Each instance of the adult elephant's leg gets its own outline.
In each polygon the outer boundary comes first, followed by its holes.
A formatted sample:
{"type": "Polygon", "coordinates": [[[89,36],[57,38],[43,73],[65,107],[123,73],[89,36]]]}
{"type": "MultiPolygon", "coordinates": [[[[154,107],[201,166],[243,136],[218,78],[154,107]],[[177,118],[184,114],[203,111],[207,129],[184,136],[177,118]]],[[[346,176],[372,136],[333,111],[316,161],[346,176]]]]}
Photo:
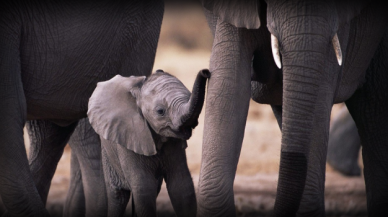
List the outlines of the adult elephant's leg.
{"type": "Polygon", "coordinates": [[[346,104],[358,128],[361,140],[363,161],[364,165],[364,175],[366,187],[367,198],[368,216],[380,216],[388,214],[388,163],[387,159],[388,153],[388,85],[388,33],[386,32],[385,37],[375,55],[367,72],[365,83],[361,89],[357,90],[353,96],[346,102],[346,104]]]}
{"type": "Polygon", "coordinates": [[[31,143],[30,147],[29,158],[30,169],[36,186],[44,204],[46,204],[47,198],[51,183],[53,177],[59,161],[63,153],[65,147],[78,122],[76,122],[66,127],[61,127],[49,121],[41,120],[33,120],[27,122],[26,126],[28,131],[31,143]]]}
{"type": "Polygon", "coordinates": [[[335,117],[330,129],[330,134],[329,138],[328,147],[327,161],[333,168],[346,175],[353,176],[360,176],[360,168],[358,164],[358,160],[361,143],[357,128],[351,116],[345,106],[344,106],[336,117],[335,117]]]}
{"type": "Polygon", "coordinates": [[[106,206],[107,202],[104,177],[102,168],[101,157],[101,144],[99,136],[92,128],[87,118],[81,119],[69,142],[72,151],[77,157],[81,171],[82,182],[85,196],[85,216],[106,216],[107,209],[106,206]]]}
{"type": "Polygon", "coordinates": [[[20,44],[20,27],[16,19],[17,16],[13,16],[7,5],[2,5],[6,2],[4,0],[0,6],[0,68],[0,194],[5,206],[8,211],[7,215],[14,216],[47,216],[48,214],[33,182],[31,173],[29,169],[27,156],[23,138],[23,129],[26,119],[26,102],[21,77],[20,54],[19,50],[20,44]]]}
{"type": "Polygon", "coordinates": [[[197,198],[198,204],[198,216],[236,216],[235,212],[233,186],[237,165],[239,159],[246,121],[249,104],[250,94],[250,81],[251,63],[254,46],[250,49],[247,48],[250,40],[248,30],[236,28],[231,25],[224,23],[218,21],[216,28],[210,63],[210,70],[212,74],[209,80],[207,93],[204,135],[203,141],[202,160],[197,198]]]}
{"type": "Polygon", "coordinates": [[[70,180],[70,184],[63,210],[63,216],[66,217],[80,217],[85,216],[85,198],[83,185],[82,181],[82,177],[81,170],[77,156],[77,155],[73,150],[71,153],[70,180]]]}
{"type": "Polygon", "coordinates": [[[23,139],[23,128],[25,121],[26,106],[23,91],[20,79],[20,72],[12,72],[13,76],[6,76],[0,59],[0,124],[0,187],[0,194],[7,211],[7,215],[12,216],[48,216],[41,198],[34,183],[29,167],[23,139]]]}

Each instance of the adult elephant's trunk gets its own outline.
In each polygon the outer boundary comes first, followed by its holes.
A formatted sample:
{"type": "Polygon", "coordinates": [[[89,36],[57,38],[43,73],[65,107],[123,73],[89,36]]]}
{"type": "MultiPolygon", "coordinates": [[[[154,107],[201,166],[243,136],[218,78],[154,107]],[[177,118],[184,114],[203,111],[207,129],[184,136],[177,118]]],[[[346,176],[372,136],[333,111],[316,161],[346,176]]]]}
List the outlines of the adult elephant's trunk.
{"type": "Polygon", "coordinates": [[[186,115],[183,115],[182,120],[182,127],[189,127],[193,128],[197,126],[198,122],[198,118],[201,112],[203,105],[204,101],[205,93],[206,82],[209,77],[210,79],[210,74],[209,70],[205,69],[203,69],[198,73],[195,81],[190,99],[186,105],[183,112],[186,115]]]}
{"type": "Polygon", "coordinates": [[[283,85],[282,140],[278,188],[275,206],[276,216],[294,216],[297,212],[311,216],[324,214],[324,203],[323,199],[326,150],[325,144],[328,138],[329,118],[332,102],[332,94],[327,85],[330,71],[326,69],[329,64],[327,55],[332,53],[331,61],[335,60],[335,53],[330,49],[331,42],[328,29],[323,25],[318,28],[308,24],[325,23],[325,19],[320,17],[301,17],[289,19],[285,26],[297,26],[299,32],[289,32],[283,31],[279,36],[284,40],[279,40],[282,47],[283,85]]]}

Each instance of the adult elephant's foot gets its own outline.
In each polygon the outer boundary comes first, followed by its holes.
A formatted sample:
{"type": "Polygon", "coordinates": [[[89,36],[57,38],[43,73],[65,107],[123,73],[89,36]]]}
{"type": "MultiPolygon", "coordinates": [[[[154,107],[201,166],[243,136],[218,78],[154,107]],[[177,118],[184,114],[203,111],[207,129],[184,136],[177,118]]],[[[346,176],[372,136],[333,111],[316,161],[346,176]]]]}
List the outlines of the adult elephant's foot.
{"type": "Polygon", "coordinates": [[[228,184],[225,178],[220,180],[225,180],[220,182],[215,182],[214,177],[212,179],[210,174],[203,176],[206,178],[201,178],[199,182],[199,186],[197,194],[197,200],[198,208],[197,212],[199,217],[206,216],[236,216],[236,213],[234,201],[233,186],[233,182],[228,184]]]}

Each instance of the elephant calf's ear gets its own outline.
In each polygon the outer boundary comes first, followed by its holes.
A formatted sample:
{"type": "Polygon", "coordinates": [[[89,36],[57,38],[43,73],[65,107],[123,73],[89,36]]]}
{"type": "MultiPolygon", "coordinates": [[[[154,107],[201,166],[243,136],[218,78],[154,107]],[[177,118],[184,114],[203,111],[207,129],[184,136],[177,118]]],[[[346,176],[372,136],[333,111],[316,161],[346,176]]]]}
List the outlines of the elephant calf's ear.
{"type": "Polygon", "coordinates": [[[145,76],[139,76],[123,77],[118,75],[107,81],[98,83],[97,86],[89,100],[88,111],[88,116],[91,124],[95,131],[106,140],[119,144],[128,148],[136,153],[148,156],[157,154],[156,147],[154,143],[150,129],[149,129],[146,121],[140,112],[136,104],[136,100],[130,92],[135,88],[138,88],[145,79],[145,76]]]}
{"type": "Polygon", "coordinates": [[[229,23],[237,27],[244,27],[248,29],[258,29],[261,24],[259,14],[260,8],[260,4],[258,0],[201,0],[202,4],[206,9],[210,11],[215,15],[221,20],[225,22],[229,23]]]}

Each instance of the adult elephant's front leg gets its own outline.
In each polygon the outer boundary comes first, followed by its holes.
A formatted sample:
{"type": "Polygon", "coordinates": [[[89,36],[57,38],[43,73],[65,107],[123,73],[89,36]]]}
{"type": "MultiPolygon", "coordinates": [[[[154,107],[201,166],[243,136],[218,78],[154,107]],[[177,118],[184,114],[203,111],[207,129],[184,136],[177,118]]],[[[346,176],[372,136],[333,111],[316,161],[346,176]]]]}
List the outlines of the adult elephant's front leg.
{"type": "Polygon", "coordinates": [[[236,216],[235,212],[233,186],[237,165],[239,158],[244,132],[249,104],[250,94],[250,67],[253,51],[246,48],[244,42],[249,39],[244,38],[248,32],[247,30],[239,29],[227,24],[218,21],[215,35],[210,63],[210,70],[212,74],[210,79],[207,93],[205,123],[201,167],[197,198],[198,202],[198,216],[236,216]]]}
{"type": "Polygon", "coordinates": [[[20,43],[21,28],[14,22],[17,16],[13,16],[7,4],[1,4],[0,21],[0,118],[0,194],[9,216],[41,216],[48,215],[40,198],[36,188],[32,180],[32,176],[29,169],[25,146],[23,140],[23,129],[26,119],[27,106],[21,78],[20,53],[19,51],[20,43]]]}

